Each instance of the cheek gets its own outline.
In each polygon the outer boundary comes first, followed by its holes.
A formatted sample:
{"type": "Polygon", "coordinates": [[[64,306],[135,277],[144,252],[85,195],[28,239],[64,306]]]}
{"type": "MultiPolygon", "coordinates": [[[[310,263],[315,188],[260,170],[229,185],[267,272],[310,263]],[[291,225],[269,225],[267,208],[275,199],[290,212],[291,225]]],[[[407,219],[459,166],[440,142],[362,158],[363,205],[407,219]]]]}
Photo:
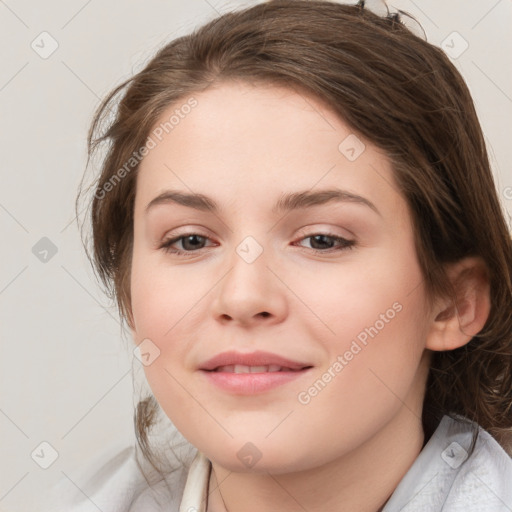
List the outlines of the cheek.
{"type": "Polygon", "coordinates": [[[422,298],[412,293],[406,300],[402,297],[400,301],[401,311],[388,312],[387,323],[383,320],[377,323],[375,313],[385,313],[389,300],[379,301],[375,299],[368,307],[375,314],[359,313],[358,319],[350,318],[340,319],[336,325],[337,337],[328,347],[328,361],[304,387],[296,397],[295,413],[289,427],[301,432],[301,438],[314,440],[310,452],[321,458],[326,454],[326,443],[331,443],[331,449],[335,450],[341,445],[346,452],[355,448],[381,430],[404,406],[414,414],[421,400],[419,393],[422,374],[418,372],[423,352],[424,324],[420,315],[422,298]],[[317,435],[321,428],[322,436],[317,435]]]}
{"type": "Polygon", "coordinates": [[[178,267],[170,268],[157,264],[155,255],[135,254],[133,260],[131,278],[131,297],[134,320],[138,339],[145,337],[160,339],[164,339],[170,335],[177,324],[200,298],[200,294],[205,292],[200,285],[193,281],[178,267]]]}
{"type": "Polygon", "coordinates": [[[315,287],[296,287],[297,294],[307,297],[308,307],[316,316],[303,322],[303,330],[307,332],[309,338],[319,340],[326,354],[325,362],[319,372],[320,382],[311,388],[311,394],[305,388],[302,402],[311,402],[319,414],[325,415],[332,403],[343,404],[344,410],[359,410],[363,407],[369,414],[384,413],[386,409],[400,404],[411,388],[423,352],[427,328],[425,315],[426,305],[424,285],[420,269],[414,257],[412,246],[409,251],[405,247],[400,254],[394,251],[376,258],[361,266],[358,272],[340,272],[337,276],[316,274],[315,287]]]}
{"type": "Polygon", "coordinates": [[[153,259],[147,256],[134,254],[131,278],[131,298],[135,329],[134,334],[134,344],[150,341],[151,362],[143,366],[146,378],[157,400],[168,414],[172,411],[180,411],[178,419],[173,414],[172,419],[178,428],[182,427],[180,420],[188,417],[182,412],[189,410],[193,402],[190,395],[186,390],[187,369],[185,364],[187,355],[195,339],[207,335],[203,328],[205,312],[202,301],[210,288],[203,280],[191,281],[187,273],[178,267],[168,268],[156,265],[153,259]]]}
{"type": "Polygon", "coordinates": [[[348,349],[351,341],[356,338],[362,342],[389,337],[388,347],[402,340],[397,331],[420,325],[426,306],[423,296],[423,277],[415,256],[415,251],[412,243],[408,245],[399,240],[394,247],[389,247],[385,250],[366,250],[364,257],[356,256],[334,270],[332,266],[317,267],[296,277],[290,276],[294,293],[304,305],[297,304],[304,312],[304,326],[314,338],[321,339],[324,345],[341,350],[348,349]]]}

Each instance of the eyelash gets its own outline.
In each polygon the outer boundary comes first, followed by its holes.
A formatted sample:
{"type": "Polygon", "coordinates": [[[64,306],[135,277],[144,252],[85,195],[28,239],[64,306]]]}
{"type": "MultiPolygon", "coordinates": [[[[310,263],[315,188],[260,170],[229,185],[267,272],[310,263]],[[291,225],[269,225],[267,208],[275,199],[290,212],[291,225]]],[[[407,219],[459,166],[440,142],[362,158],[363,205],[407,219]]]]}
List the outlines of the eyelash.
{"type": "MultiPolygon", "coordinates": [[[[333,239],[336,242],[341,242],[343,246],[336,248],[332,248],[324,250],[316,249],[310,249],[316,254],[323,254],[336,252],[340,252],[346,250],[354,249],[356,242],[353,240],[349,240],[330,233],[315,233],[304,237],[299,240],[300,241],[318,236],[321,236],[333,239]]],[[[208,237],[195,233],[187,233],[170,239],[164,240],[158,248],[169,254],[174,254],[178,256],[186,255],[190,255],[201,250],[199,249],[192,251],[187,251],[170,248],[174,243],[191,236],[197,236],[201,238],[208,239],[208,237]]]]}

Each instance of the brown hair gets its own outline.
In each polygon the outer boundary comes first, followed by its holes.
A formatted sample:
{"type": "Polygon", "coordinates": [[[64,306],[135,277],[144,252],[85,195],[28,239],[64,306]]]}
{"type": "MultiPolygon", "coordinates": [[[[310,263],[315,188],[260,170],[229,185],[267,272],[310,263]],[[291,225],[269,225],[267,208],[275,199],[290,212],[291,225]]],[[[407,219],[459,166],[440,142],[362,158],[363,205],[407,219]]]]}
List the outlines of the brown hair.
{"type": "MultiPolygon", "coordinates": [[[[109,142],[92,201],[93,257],[96,270],[111,297],[116,299],[122,317],[131,325],[130,274],[137,158],[126,171],[126,163],[145,145],[148,135],[165,109],[216,83],[229,80],[285,85],[323,100],[357,133],[385,151],[392,164],[396,180],[410,208],[414,223],[416,248],[430,300],[439,295],[454,296],[442,264],[456,262],[469,255],[481,256],[488,268],[491,293],[491,311],[483,330],[466,345],[456,350],[434,353],[428,379],[422,418],[426,437],[430,436],[444,414],[464,416],[486,429],[506,446],[504,434],[512,428],[512,353],[511,276],[512,254],[510,235],[497,195],[482,132],[468,88],[456,68],[441,50],[415,35],[401,23],[399,14],[381,17],[366,9],[362,0],[356,7],[320,0],[275,0],[220,16],[193,32],[162,47],[141,71],[114,89],[104,100],[96,112],[88,137],[89,160],[100,143],[109,142]],[[108,120],[114,98],[128,85],[112,119],[108,120]]],[[[151,449],[146,440],[158,405],[152,395],[139,403],[135,415],[137,438],[145,456],[151,461],[151,449]]]]}

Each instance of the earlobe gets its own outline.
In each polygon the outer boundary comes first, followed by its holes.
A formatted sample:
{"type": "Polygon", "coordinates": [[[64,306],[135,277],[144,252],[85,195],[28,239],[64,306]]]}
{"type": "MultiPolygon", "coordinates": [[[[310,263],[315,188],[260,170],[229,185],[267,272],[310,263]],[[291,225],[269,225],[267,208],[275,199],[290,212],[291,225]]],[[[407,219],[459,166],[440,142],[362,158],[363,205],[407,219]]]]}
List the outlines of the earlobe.
{"type": "Polygon", "coordinates": [[[484,327],[490,312],[491,303],[490,296],[490,283],[487,269],[483,260],[478,257],[468,257],[450,266],[447,271],[450,280],[454,286],[456,294],[456,303],[450,298],[444,298],[438,301],[432,313],[430,328],[426,341],[426,348],[436,351],[448,351],[464,346],[484,327]]]}

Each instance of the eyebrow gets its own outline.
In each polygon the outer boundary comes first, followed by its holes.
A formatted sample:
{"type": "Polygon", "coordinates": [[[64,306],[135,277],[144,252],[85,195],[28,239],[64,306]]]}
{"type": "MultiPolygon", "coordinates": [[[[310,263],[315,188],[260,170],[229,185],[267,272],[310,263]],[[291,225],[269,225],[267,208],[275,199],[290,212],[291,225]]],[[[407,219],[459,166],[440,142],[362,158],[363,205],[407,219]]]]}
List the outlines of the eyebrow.
{"type": "MultiPolygon", "coordinates": [[[[308,208],[325,204],[332,201],[353,203],[367,206],[380,216],[381,214],[375,205],[367,199],[361,196],[348,191],[335,188],[317,191],[312,191],[308,190],[291,193],[283,194],[273,207],[271,212],[278,214],[304,208],[308,208]]],[[[218,214],[221,209],[215,201],[204,194],[196,193],[190,193],[174,190],[166,190],[149,202],[145,209],[147,214],[154,206],[165,204],[177,204],[202,211],[218,214]]]]}

